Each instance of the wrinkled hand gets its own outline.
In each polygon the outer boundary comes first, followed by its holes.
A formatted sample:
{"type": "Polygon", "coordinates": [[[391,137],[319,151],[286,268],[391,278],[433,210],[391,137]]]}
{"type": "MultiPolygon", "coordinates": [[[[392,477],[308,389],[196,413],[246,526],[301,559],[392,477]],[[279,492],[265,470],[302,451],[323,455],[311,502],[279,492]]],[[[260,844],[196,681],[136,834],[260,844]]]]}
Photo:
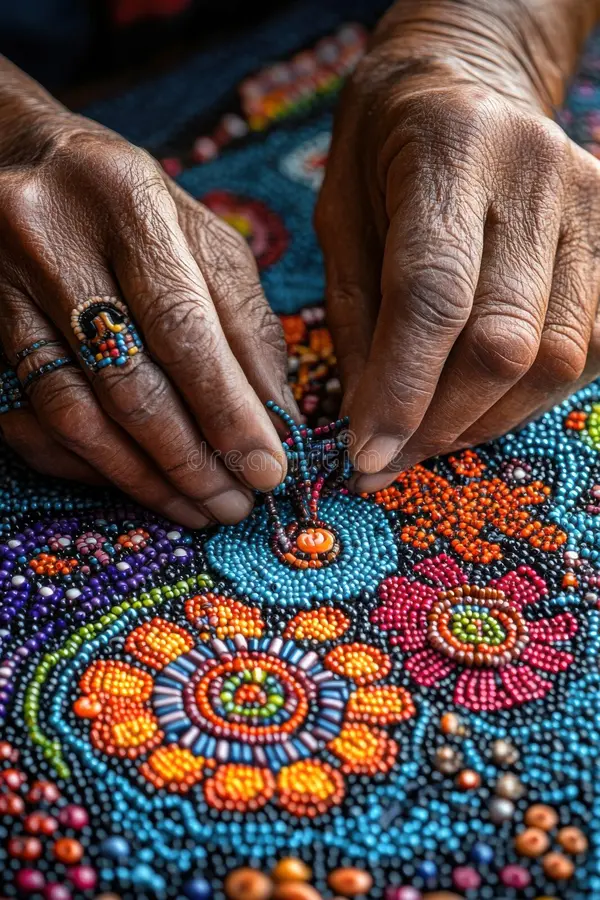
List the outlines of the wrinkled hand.
{"type": "Polygon", "coordinates": [[[272,313],[261,290],[255,263],[244,239],[170,181],[150,156],[101,126],[76,116],[60,115],[54,128],[46,125],[20,152],[18,161],[0,167],[0,340],[9,361],[15,367],[18,351],[41,339],[61,342],[36,351],[16,366],[20,378],[52,359],[80,350],[71,322],[71,311],[89,297],[118,297],[126,303],[146,348],[122,367],[109,366],[94,373],[83,365],[65,366],[34,381],[28,390],[29,410],[12,411],[0,418],[3,437],[38,470],[89,480],[108,479],[136,499],[186,526],[201,527],[211,521],[232,522],[244,518],[253,505],[252,487],[265,490],[281,482],[285,465],[280,440],[263,404],[270,397],[288,408],[294,404],[286,387],[286,356],[280,323],[272,313]]]}
{"type": "Polygon", "coordinates": [[[395,65],[393,49],[383,43],[366,57],[348,86],[339,113],[316,221],[327,264],[328,312],[345,387],[345,407],[356,435],[353,451],[360,472],[357,490],[376,490],[391,482],[394,474],[427,457],[491,439],[521,424],[600,373],[600,324],[596,318],[600,284],[600,164],[538,109],[491,86],[477,83],[440,61],[395,65]]]}

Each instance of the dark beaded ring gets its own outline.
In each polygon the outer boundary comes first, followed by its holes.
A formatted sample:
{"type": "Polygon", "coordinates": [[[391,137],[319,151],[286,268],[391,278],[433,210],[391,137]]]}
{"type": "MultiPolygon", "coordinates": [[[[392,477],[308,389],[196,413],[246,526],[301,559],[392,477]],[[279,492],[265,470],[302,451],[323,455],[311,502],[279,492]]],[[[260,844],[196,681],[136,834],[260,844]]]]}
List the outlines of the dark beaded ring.
{"type": "Polygon", "coordinates": [[[22,388],[25,390],[35,381],[47,374],[67,365],[75,365],[75,360],[71,357],[62,357],[45,364],[29,373],[22,382],[22,388]]]}
{"type": "Polygon", "coordinates": [[[59,345],[59,340],[40,339],[16,353],[17,364],[25,359],[34,352],[46,346],[59,345]]]}

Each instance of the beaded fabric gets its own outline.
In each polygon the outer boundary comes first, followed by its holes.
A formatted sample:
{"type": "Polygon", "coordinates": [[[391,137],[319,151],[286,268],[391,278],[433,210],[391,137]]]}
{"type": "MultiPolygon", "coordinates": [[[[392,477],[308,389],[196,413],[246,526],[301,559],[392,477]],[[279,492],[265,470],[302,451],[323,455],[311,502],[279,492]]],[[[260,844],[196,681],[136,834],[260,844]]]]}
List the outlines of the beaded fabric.
{"type": "MultiPolygon", "coordinates": [[[[229,47],[90,112],[154,151],[182,184],[245,234],[256,256],[269,298],[282,317],[289,352],[291,384],[311,427],[293,429],[285,444],[291,477],[240,526],[191,534],[118,496],[35,476],[5,452],[0,455],[0,841],[2,897],[192,900],[309,900],[358,896],[398,900],[456,896],[476,900],[591,900],[600,896],[600,597],[600,386],[590,386],[522,431],[477,449],[417,466],[376,496],[356,497],[345,489],[344,422],[334,421],[340,393],[332,347],[320,304],[324,281],[310,218],[327,150],[332,100],[341,80],[360,56],[366,35],[361,25],[345,25],[335,3],[319,0],[229,47]],[[206,93],[190,88],[214,79],[209,108],[206,93]]],[[[592,44],[563,121],[594,152],[600,127],[599,44],[592,44]]],[[[347,1],[344,12],[368,24],[378,4],[347,1]]],[[[6,378],[0,401],[19,402],[6,378]]]]}

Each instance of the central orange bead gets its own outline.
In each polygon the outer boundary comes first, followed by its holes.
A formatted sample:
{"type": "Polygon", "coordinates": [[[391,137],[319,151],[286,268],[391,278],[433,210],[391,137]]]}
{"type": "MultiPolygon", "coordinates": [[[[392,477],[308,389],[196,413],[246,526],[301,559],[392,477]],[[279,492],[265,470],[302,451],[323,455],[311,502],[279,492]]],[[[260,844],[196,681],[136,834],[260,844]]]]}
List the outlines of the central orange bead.
{"type": "Polygon", "coordinates": [[[321,528],[309,528],[298,534],[296,541],[298,547],[302,552],[309,553],[324,553],[328,552],[333,548],[335,541],[334,535],[329,530],[321,528]]]}

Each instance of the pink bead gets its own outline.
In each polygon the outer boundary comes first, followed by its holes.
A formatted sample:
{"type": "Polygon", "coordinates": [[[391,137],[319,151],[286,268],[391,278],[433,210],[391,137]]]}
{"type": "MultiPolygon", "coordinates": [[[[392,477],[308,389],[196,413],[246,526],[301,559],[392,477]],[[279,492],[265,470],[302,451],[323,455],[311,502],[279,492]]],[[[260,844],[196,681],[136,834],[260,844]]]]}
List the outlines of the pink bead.
{"type": "Polygon", "coordinates": [[[421,892],[411,886],[398,886],[400,887],[391,886],[386,889],[385,896],[385,900],[421,900],[422,896],[421,892]]]}
{"type": "Polygon", "coordinates": [[[58,883],[47,883],[43,891],[44,900],[71,900],[71,892],[64,886],[58,883]]]}
{"type": "Polygon", "coordinates": [[[166,173],[172,177],[179,175],[183,169],[182,165],[179,159],[175,158],[163,158],[160,162],[163,169],[166,173]]]}
{"type": "Polygon", "coordinates": [[[88,890],[93,888],[96,884],[97,878],[95,870],[91,867],[86,865],[83,865],[70,868],[68,871],[68,875],[75,888],[79,890],[88,890]]]}
{"type": "Polygon", "coordinates": [[[501,881],[505,886],[517,889],[523,889],[529,885],[531,881],[531,877],[528,871],[524,868],[520,866],[512,864],[506,866],[501,870],[500,875],[501,881]]]}
{"type": "Polygon", "coordinates": [[[463,891],[474,889],[477,889],[481,883],[481,877],[477,871],[470,867],[457,867],[452,874],[453,882],[456,888],[463,891]]]}
{"type": "Polygon", "coordinates": [[[87,812],[83,807],[74,805],[68,805],[62,809],[59,815],[59,820],[63,825],[76,830],[84,829],[89,823],[89,818],[87,812]]]}
{"type": "Polygon", "coordinates": [[[25,893],[32,893],[37,891],[41,891],[45,883],[44,875],[39,871],[34,869],[22,869],[16,873],[15,881],[17,888],[25,893]]]}
{"type": "Polygon", "coordinates": [[[195,161],[200,162],[206,162],[216,157],[218,152],[217,144],[211,138],[205,137],[201,137],[196,140],[193,146],[192,155],[195,161]]]}

